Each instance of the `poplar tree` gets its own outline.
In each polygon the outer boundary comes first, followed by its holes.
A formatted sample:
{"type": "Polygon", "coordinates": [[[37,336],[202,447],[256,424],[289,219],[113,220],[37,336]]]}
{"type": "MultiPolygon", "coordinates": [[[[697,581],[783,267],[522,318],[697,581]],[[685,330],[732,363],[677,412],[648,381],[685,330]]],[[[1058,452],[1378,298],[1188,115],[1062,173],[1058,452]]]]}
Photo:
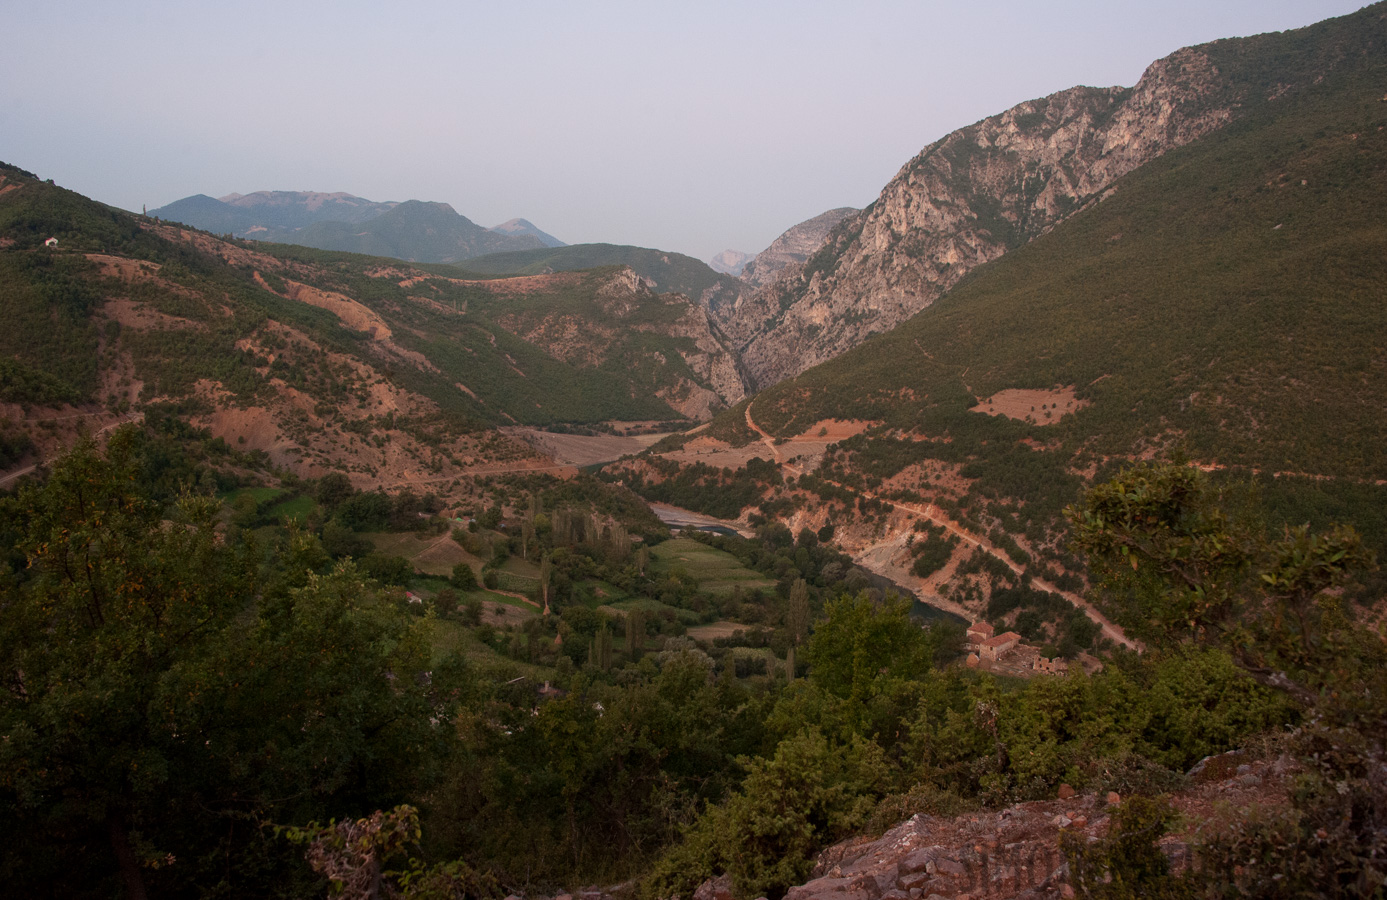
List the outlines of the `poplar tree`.
{"type": "Polygon", "coordinates": [[[807,582],[802,578],[796,580],[791,588],[786,618],[786,626],[794,643],[799,644],[807,637],[810,621],[809,594],[807,582]]]}

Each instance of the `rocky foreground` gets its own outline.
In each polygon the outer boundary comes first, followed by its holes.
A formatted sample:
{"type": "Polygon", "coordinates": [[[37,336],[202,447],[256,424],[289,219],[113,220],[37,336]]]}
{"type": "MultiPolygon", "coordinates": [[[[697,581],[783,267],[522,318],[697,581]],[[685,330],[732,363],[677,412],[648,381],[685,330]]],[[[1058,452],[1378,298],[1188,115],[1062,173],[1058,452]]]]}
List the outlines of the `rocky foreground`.
{"type": "MultiPolygon", "coordinates": [[[[1020,803],[1002,809],[952,817],[914,816],[877,838],[857,837],[832,846],[821,854],[808,882],[790,889],[782,900],[948,900],[1072,898],[1074,894],[1060,842],[1061,832],[1080,833],[1093,843],[1107,834],[1115,808],[1123,799],[1118,793],[1079,793],[1062,784],[1055,799],[1020,803]]],[[[1217,832],[1226,824],[1286,804],[1293,770],[1289,757],[1256,760],[1236,751],[1204,760],[1189,773],[1187,786],[1168,797],[1182,815],[1179,825],[1159,842],[1175,873],[1197,863],[1190,846],[1200,838],[1217,832]]],[[[622,900],[633,892],[631,884],[558,895],[551,900],[622,900]]],[[[724,875],[702,883],[691,900],[735,900],[730,876],[724,875]]],[[[506,900],[548,900],[552,898],[511,896],[506,900]]]]}

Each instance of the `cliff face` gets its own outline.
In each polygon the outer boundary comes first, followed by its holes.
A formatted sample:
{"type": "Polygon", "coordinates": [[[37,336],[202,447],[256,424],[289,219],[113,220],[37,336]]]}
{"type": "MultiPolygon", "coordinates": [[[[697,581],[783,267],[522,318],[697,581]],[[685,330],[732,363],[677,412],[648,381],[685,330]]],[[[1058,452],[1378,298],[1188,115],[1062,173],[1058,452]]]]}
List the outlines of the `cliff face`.
{"type": "MultiPolygon", "coordinates": [[[[1218,68],[1200,48],[1188,48],[1152,64],[1134,89],[1078,87],[1018,106],[946,136],[905,165],[869,208],[842,218],[815,252],[718,314],[724,331],[741,347],[744,364],[759,388],[790,377],[900,323],[934,302],[973,268],[1033,239],[1087,205],[1099,201],[1117,179],[1171,149],[1186,144],[1230,121],[1236,104],[1218,68]]],[[[761,278],[760,257],[742,276],[761,278]]]]}
{"type": "Polygon", "coordinates": [[[779,236],[771,245],[748,262],[740,272],[741,279],[750,286],[757,288],[770,284],[786,268],[802,264],[822,245],[834,227],[845,218],[860,211],[850,207],[844,207],[831,210],[796,225],[779,236]]]}

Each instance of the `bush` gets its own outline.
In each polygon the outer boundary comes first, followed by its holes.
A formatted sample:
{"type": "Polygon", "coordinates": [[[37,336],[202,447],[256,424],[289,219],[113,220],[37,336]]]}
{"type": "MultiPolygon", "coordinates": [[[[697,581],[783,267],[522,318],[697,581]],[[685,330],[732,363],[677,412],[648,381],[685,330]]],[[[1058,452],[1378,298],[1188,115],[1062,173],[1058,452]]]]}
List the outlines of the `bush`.
{"type": "Polygon", "coordinates": [[[450,583],[458,590],[468,592],[477,590],[478,584],[475,573],[469,563],[461,562],[453,567],[450,583]]]}

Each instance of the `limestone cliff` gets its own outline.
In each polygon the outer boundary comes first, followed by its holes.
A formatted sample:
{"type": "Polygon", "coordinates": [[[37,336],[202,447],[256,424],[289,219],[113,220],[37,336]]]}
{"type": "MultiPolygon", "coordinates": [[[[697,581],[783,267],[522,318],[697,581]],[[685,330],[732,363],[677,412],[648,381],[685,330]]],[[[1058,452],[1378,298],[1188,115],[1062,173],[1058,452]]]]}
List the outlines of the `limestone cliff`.
{"type": "Polygon", "coordinates": [[[766,249],[746,263],[740,274],[742,280],[753,287],[762,287],[772,282],[783,269],[801,264],[822,245],[834,227],[846,217],[859,211],[849,206],[828,211],[796,225],[782,234],[766,249]]]}
{"type": "Polygon", "coordinates": [[[867,209],[842,219],[815,253],[725,312],[725,331],[743,344],[743,361],[758,386],[767,386],[845,351],[874,333],[885,331],[930,305],[972,268],[1026,242],[1102,196],[1117,179],[1168,150],[1191,141],[1227,123],[1234,113],[1218,68],[1201,48],[1184,49],[1151,65],[1134,89],[1078,87],[1023,104],[943,137],[909,161],[867,209]]]}

